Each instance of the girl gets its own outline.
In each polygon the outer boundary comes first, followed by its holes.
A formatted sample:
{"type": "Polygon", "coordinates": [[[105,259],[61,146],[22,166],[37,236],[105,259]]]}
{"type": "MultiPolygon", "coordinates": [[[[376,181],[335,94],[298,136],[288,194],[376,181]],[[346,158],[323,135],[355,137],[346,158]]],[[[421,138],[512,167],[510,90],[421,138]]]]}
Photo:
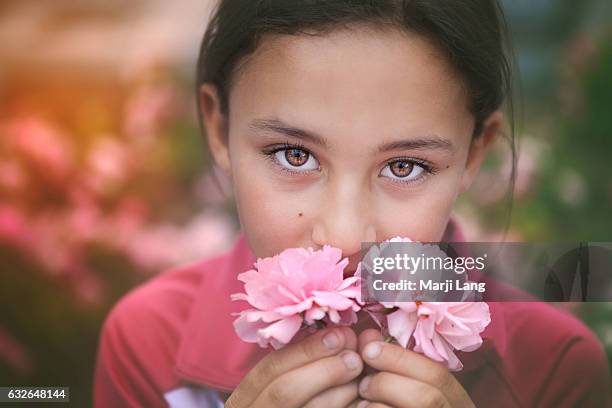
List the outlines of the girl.
{"type": "Polygon", "coordinates": [[[363,316],[354,328],[327,328],[277,351],[242,342],[234,334],[232,313],[246,308],[244,302],[230,302],[230,294],[243,291],[236,274],[252,268],[255,258],[271,256],[289,247],[337,246],[350,261],[347,271],[353,273],[359,260],[361,242],[382,241],[399,234],[420,241],[462,241],[463,237],[451,214],[457,196],[470,187],[493,140],[503,127],[502,103],[510,96],[510,73],[503,14],[495,0],[420,1],[416,0],[223,0],[219,4],[203,39],[198,68],[198,94],[202,121],[214,162],[231,180],[242,230],[231,252],[166,272],[128,294],[114,308],[103,325],[95,379],[95,407],[109,407],[279,407],[540,407],[607,406],[609,375],[602,348],[590,331],[575,319],[539,302],[490,304],[492,322],[483,334],[484,344],[477,351],[460,356],[465,368],[456,375],[424,356],[383,341],[370,319],[363,316]]]}

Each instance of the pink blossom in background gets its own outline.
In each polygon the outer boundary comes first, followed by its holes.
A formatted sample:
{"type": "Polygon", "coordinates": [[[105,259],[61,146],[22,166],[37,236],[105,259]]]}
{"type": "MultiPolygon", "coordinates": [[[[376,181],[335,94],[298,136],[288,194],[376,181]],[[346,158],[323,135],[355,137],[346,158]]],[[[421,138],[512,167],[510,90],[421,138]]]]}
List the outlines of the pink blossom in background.
{"type": "Polygon", "coordinates": [[[236,234],[236,226],[230,215],[217,208],[220,201],[205,201],[206,209],[181,223],[152,221],[151,216],[177,215],[187,207],[173,199],[162,203],[160,191],[180,191],[184,200],[193,201],[194,197],[167,167],[169,163],[164,160],[177,138],[168,138],[178,123],[191,123],[184,113],[185,104],[168,65],[169,61],[162,55],[155,63],[132,70],[131,76],[106,93],[97,93],[90,99],[89,90],[78,90],[88,94],[87,104],[65,100],[55,102],[39,112],[37,103],[17,103],[8,119],[0,124],[0,193],[9,192],[0,204],[0,245],[8,244],[23,254],[25,260],[36,264],[41,272],[58,280],[73,290],[77,298],[89,303],[98,302],[105,293],[104,268],[96,269],[87,264],[92,245],[100,245],[116,252],[116,256],[128,258],[141,273],[158,272],[169,267],[211,256],[230,248],[236,234]],[[138,186],[141,182],[147,183],[154,176],[161,189],[153,193],[138,186]]]}
{"type": "Polygon", "coordinates": [[[175,258],[175,248],[174,244],[178,234],[176,228],[170,224],[145,226],[125,236],[118,237],[116,244],[132,261],[146,272],[158,269],[162,269],[171,263],[175,258]]]}
{"type": "Polygon", "coordinates": [[[480,335],[491,321],[488,304],[484,302],[381,302],[386,307],[397,307],[398,309],[387,316],[389,334],[395,338],[402,347],[406,348],[412,345],[414,351],[421,353],[436,361],[444,363],[452,371],[459,371],[464,366],[452,350],[473,351],[480,347],[482,340],[480,335]]]}
{"type": "Polygon", "coordinates": [[[232,294],[230,299],[247,301],[252,308],[233,314],[239,316],[234,323],[235,330],[240,338],[247,342],[258,343],[261,348],[270,344],[276,349],[283,347],[291,341],[303,324],[312,325],[317,321],[324,321],[330,324],[349,325],[357,322],[356,312],[361,308],[355,301],[360,292],[359,277],[343,278],[343,271],[348,263],[348,258],[341,259],[342,250],[326,245],[321,250],[315,251],[311,248],[290,248],[273,257],[261,258],[254,264],[255,268],[238,275],[238,279],[245,283],[245,293],[232,294]]]}
{"type": "Polygon", "coordinates": [[[194,261],[203,257],[209,257],[230,249],[231,245],[236,235],[237,229],[232,220],[228,215],[220,211],[206,210],[202,212],[194,215],[185,226],[179,227],[178,240],[175,245],[176,261],[182,263],[194,261]]]}
{"type": "Polygon", "coordinates": [[[23,188],[26,184],[26,176],[20,164],[16,160],[4,159],[0,164],[0,186],[8,190],[18,190],[23,188]]]}
{"type": "Polygon", "coordinates": [[[114,210],[109,216],[109,221],[112,225],[108,228],[113,231],[115,239],[122,241],[124,237],[128,237],[135,233],[145,225],[150,211],[147,203],[142,198],[135,196],[124,195],[117,204],[114,210]]]}
{"type": "MultiPolygon", "coordinates": [[[[123,252],[137,265],[144,268],[147,272],[194,261],[204,257],[215,255],[230,248],[235,236],[235,228],[230,217],[226,214],[213,211],[205,211],[196,215],[184,226],[178,226],[170,223],[142,226],[131,231],[124,230],[124,234],[120,236],[114,235],[114,245],[123,252]]],[[[112,236],[114,230],[108,230],[108,239],[112,236]]],[[[126,222],[125,218],[122,222],[126,222]]]]}
{"type": "Polygon", "coordinates": [[[27,248],[33,237],[27,227],[26,218],[25,216],[18,208],[7,205],[0,205],[0,240],[8,241],[21,248],[27,248]]]}
{"type": "Polygon", "coordinates": [[[48,220],[41,222],[31,216],[26,215],[23,211],[15,206],[6,205],[0,207],[0,242],[9,243],[44,266],[46,270],[54,274],[64,266],[66,252],[59,245],[60,243],[56,236],[56,232],[48,220]]]}
{"type": "Polygon", "coordinates": [[[135,140],[139,144],[147,145],[153,142],[160,132],[160,129],[164,122],[177,112],[177,107],[180,100],[173,85],[162,83],[160,84],[153,84],[140,87],[130,98],[126,103],[124,115],[125,119],[123,132],[135,140]]]}
{"type": "Polygon", "coordinates": [[[106,294],[106,287],[100,276],[92,269],[87,266],[81,261],[77,259],[72,263],[67,266],[67,275],[71,278],[70,283],[73,291],[78,296],[79,300],[90,305],[101,305],[106,294]]]}
{"type": "Polygon", "coordinates": [[[17,119],[9,123],[6,129],[8,145],[13,149],[14,154],[18,156],[23,155],[39,166],[43,174],[53,176],[58,179],[66,176],[71,171],[74,159],[72,146],[69,143],[67,137],[49,123],[41,119],[34,116],[30,116],[21,119],[17,119]]]}
{"type": "MultiPolygon", "coordinates": [[[[133,181],[138,174],[134,171],[138,157],[146,155],[145,149],[156,146],[129,142],[129,138],[122,139],[113,135],[99,133],[83,153],[83,165],[75,166],[74,150],[68,139],[56,126],[34,115],[28,115],[10,122],[1,129],[8,137],[1,141],[6,142],[7,152],[17,158],[13,161],[5,160],[0,163],[0,187],[17,188],[24,182],[25,174],[21,167],[37,169],[42,179],[27,180],[29,184],[46,183],[48,174],[57,185],[58,201],[61,205],[53,204],[26,211],[28,197],[23,188],[13,199],[14,202],[0,206],[0,239],[18,248],[41,265],[47,274],[70,279],[79,296],[92,300],[99,299],[102,285],[90,274],[83,255],[90,243],[103,244],[126,256],[144,272],[148,273],[216,254],[230,247],[235,235],[235,227],[229,215],[218,211],[202,211],[183,225],[150,222],[147,198],[140,195],[112,198],[118,202],[109,204],[106,200],[115,189],[133,181]]],[[[145,86],[129,105],[127,122],[132,121],[130,130],[157,133],[162,130],[157,128],[174,110],[171,105],[175,97],[173,88],[166,86],[145,86]]]]}
{"type": "Polygon", "coordinates": [[[127,146],[115,138],[107,136],[97,139],[94,145],[89,151],[87,159],[87,164],[88,168],[85,172],[86,176],[84,180],[87,185],[95,191],[102,193],[112,188],[125,181],[128,175],[130,165],[134,158],[130,157],[130,153],[127,146]]]}

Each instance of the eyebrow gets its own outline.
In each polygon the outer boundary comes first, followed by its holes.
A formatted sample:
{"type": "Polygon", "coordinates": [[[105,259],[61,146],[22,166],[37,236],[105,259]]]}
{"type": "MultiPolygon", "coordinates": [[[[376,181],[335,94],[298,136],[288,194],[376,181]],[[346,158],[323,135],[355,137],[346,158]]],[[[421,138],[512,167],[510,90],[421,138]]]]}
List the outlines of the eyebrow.
{"type": "Polygon", "coordinates": [[[420,138],[394,141],[382,144],[378,149],[380,153],[395,150],[422,150],[433,149],[444,150],[452,153],[455,149],[453,143],[448,140],[435,135],[431,135],[429,136],[420,138]]]}
{"type": "Polygon", "coordinates": [[[327,140],[320,136],[311,132],[288,125],[277,119],[254,119],[249,125],[250,128],[256,130],[270,131],[299,139],[309,141],[322,147],[327,147],[327,140]]]}
{"type": "MultiPolygon", "coordinates": [[[[303,129],[297,128],[289,125],[277,119],[255,119],[249,124],[249,128],[256,130],[267,131],[281,134],[303,140],[311,142],[322,147],[328,147],[327,139],[321,136],[303,129]]],[[[432,149],[445,150],[451,152],[455,150],[453,143],[447,139],[445,139],[434,134],[428,136],[411,139],[400,140],[383,143],[377,149],[379,153],[395,150],[423,150],[432,149]]]]}

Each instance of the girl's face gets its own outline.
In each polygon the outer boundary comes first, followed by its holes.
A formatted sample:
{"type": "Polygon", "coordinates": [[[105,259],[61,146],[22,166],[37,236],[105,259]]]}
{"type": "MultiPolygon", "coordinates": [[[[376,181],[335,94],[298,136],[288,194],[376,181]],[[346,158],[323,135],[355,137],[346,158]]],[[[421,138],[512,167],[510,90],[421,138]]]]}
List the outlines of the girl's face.
{"type": "Polygon", "coordinates": [[[470,185],[501,122],[501,114],[497,112],[486,121],[482,137],[470,146],[474,123],[473,115],[468,111],[468,98],[462,82],[444,57],[425,38],[396,31],[355,28],[317,36],[277,36],[265,38],[255,53],[245,60],[231,87],[228,118],[221,115],[214,85],[202,86],[202,106],[211,151],[216,162],[232,180],[240,222],[249,244],[257,257],[271,256],[288,247],[312,247],[316,250],[326,244],[340,248],[350,261],[347,271],[354,270],[360,257],[361,242],[381,241],[397,235],[420,241],[440,241],[457,196],[470,185]]]}

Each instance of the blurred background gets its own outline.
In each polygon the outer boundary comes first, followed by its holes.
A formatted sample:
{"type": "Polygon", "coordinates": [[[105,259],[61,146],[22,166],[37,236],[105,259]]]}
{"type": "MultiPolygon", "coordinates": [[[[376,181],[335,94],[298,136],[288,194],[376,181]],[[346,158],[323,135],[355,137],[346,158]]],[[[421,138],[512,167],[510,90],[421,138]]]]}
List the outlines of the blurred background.
{"type": "MultiPolygon", "coordinates": [[[[215,185],[205,145],[198,131],[194,93],[194,72],[199,45],[211,7],[211,1],[113,0],[67,1],[1,0],[0,13],[0,385],[70,385],[73,406],[90,406],[92,379],[100,324],[117,299],[136,285],[173,266],[207,257],[229,249],[239,229],[232,203],[227,200],[228,184],[215,185]]],[[[519,146],[518,170],[509,229],[505,238],[510,241],[612,241],[612,118],[610,100],[612,89],[612,4],[607,0],[570,1],[504,1],[513,34],[521,84],[516,106],[516,133],[519,146]]],[[[482,241],[502,239],[508,210],[506,185],[498,180],[508,177],[512,162],[509,145],[500,139],[471,192],[460,200],[456,214],[469,239],[482,241]]],[[[612,358],[612,304],[590,303],[570,308],[597,333],[612,358]]]]}

